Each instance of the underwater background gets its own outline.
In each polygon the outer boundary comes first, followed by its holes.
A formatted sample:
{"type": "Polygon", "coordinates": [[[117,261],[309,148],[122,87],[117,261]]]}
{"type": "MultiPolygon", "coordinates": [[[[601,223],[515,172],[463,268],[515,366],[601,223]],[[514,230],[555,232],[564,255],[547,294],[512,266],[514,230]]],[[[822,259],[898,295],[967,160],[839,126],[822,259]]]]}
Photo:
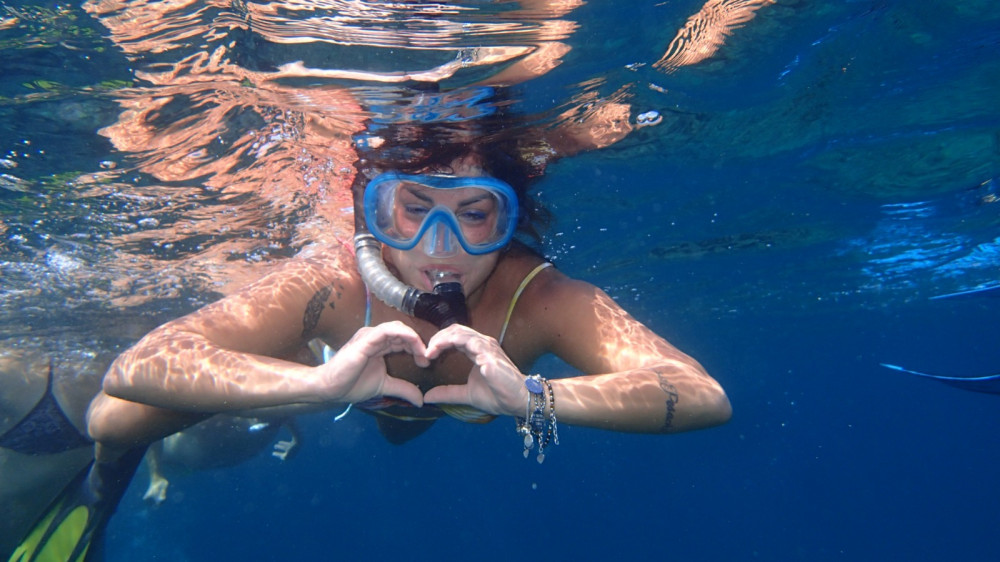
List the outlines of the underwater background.
{"type": "MultiPolygon", "coordinates": [[[[447,419],[404,447],[385,443],[370,416],[317,414],[300,419],[306,441],[296,456],[282,463],[265,452],[238,467],[175,476],[163,505],[146,505],[139,475],[108,528],[107,560],[477,559],[874,560],[998,560],[1000,396],[958,389],[881,366],[882,362],[955,377],[1000,373],[1000,12],[994,2],[749,0],[573,2],[547,12],[531,2],[466,2],[462,5],[364,2],[2,2],[0,8],[0,336],[5,347],[40,341],[56,356],[121,350],[155,325],[189,312],[350,223],[342,187],[352,139],[380,107],[406,108],[412,92],[388,79],[401,69],[446,69],[442,91],[485,80],[492,68],[467,50],[486,46],[564,46],[559,65],[516,86],[511,106],[544,127],[585,120],[607,102],[627,104],[633,126],[646,114],[661,118],[604,147],[551,163],[535,194],[555,215],[542,249],[565,272],[600,286],[640,320],[703,363],[733,401],[734,418],[722,428],[670,436],[632,435],[565,426],[543,465],[524,459],[510,419],[479,427],[447,419]]],[[[548,357],[535,367],[549,377],[573,372],[548,357]]]]}

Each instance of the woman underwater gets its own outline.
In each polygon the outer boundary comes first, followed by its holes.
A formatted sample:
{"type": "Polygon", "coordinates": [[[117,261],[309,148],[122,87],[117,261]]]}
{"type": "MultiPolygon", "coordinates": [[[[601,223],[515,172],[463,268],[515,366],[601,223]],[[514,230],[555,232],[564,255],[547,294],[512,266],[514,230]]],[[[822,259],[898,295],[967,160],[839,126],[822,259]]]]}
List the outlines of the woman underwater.
{"type": "Polygon", "coordinates": [[[408,132],[398,136],[417,149],[388,140],[378,156],[362,160],[355,183],[356,253],[343,246],[326,247],[294,259],[252,285],[151,332],[114,362],[89,413],[89,428],[104,455],[153,441],[216,413],[271,408],[320,409],[348,403],[375,413],[381,430],[393,443],[409,440],[447,413],[469,422],[509,415],[523,438],[526,451],[554,442],[557,422],[621,431],[667,433],[710,427],[726,422],[732,413],[724,390],[698,363],[632,317],[597,287],[565,276],[513,235],[531,235],[535,211],[525,192],[529,175],[523,161],[496,146],[470,146],[467,134],[453,133],[438,141],[408,132]],[[557,355],[585,375],[551,380],[528,374],[530,365],[546,352],[557,355]],[[325,363],[312,367],[298,361],[315,337],[338,351],[325,363]]]}
{"type": "Polygon", "coordinates": [[[478,423],[510,415],[526,457],[534,451],[540,463],[548,446],[558,443],[557,422],[621,431],[671,433],[726,423],[732,413],[724,390],[696,361],[639,323],[596,286],[566,277],[514,234],[533,238],[540,214],[526,192],[548,143],[528,136],[510,143],[471,132],[466,123],[440,131],[404,124],[381,126],[354,179],[355,251],[343,244],[318,245],[285,262],[264,278],[205,307],[153,330],[113,362],[88,413],[88,431],[96,442],[96,463],[72,484],[16,550],[12,559],[31,559],[65,542],[69,560],[85,553],[111,513],[148,445],[217,414],[277,418],[349,404],[374,414],[380,430],[392,443],[403,443],[426,430],[443,415],[478,423]],[[531,364],[545,353],[554,353],[585,375],[557,379],[527,374],[531,364]],[[322,365],[312,359],[317,340],[336,350],[322,365]],[[72,540],[53,542],[48,537],[67,532],[72,540]],[[74,517],[82,505],[87,516],[74,517]],[[487,139],[473,145],[473,135],[487,139]]]}

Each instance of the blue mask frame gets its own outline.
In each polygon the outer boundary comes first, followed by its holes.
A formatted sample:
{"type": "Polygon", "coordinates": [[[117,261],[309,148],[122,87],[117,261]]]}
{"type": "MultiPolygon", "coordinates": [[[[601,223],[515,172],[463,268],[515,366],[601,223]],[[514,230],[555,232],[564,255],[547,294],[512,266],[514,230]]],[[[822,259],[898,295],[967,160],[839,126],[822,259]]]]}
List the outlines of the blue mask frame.
{"type": "MultiPolygon", "coordinates": [[[[456,239],[465,252],[471,255],[482,255],[496,251],[506,246],[514,236],[518,220],[518,201],[516,193],[510,185],[498,179],[486,176],[466,177],[439,175],[412,175],[389,171],[381,174],[372,179],[365,188],[364,199],[365,220],[370,232],[382,243],[400,250],[410,250],[417,246],[429,231],[431,236],[426,243],[431,248],[440,248],[439,255],[452,255],[455,251],[452,240],[456,239]],[[379,210],[385,206],[381,198],[395,197],[395,189],[404,182],[417,184],[435,189],[477,188],[491,192],[503,206],[502,213],[496,229],[498,235],[495,240],[481,244],[471,244],[465,239],[458,219],[450,208],[438,205],[431,208],[412,238],[404,240],[392,235],[385,230],[379,216],[379,210]]],[[[435,251],[427,251],[428,255],[434,255],[435,251]]]]}

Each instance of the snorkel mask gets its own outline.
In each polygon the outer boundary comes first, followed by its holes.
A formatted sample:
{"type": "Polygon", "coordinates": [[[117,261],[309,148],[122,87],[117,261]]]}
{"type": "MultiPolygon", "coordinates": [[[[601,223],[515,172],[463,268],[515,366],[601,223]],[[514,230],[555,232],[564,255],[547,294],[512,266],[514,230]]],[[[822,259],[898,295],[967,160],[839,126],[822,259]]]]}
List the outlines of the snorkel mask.
{"type": "Polygon", "coordinates": [[[388,171],[372,179],[365,188],[364,207],[366,223],[372,234],[383,243],[400,250],[411,250],[419,244],[426,255],[435,258],[455,256],[461,249],[471,255],[481,255],[499,250],[509,243],[517,227],[517,196],[508,184],[492,177],[460,177],[445,175],[408,175],[388,171]]]}
{"type": "Polygon", "coordinates": [[[430,322],[441,328],[456,323],[468,324],[468,314],[460,283],[442,282],[435,285],[432,293],[423,292],[402,282],[389,272],[382,259],[380,242],[397,249],[412,250],[422,243],[421,250],[431,257],[440,258],[456,255],[460,249],[471,255],[480,255],[499,250],[510,242],[516,229],[518,204],[514,190],[504,182],[491,177],[462,177],[439,175],[414,175],[386,172],[375,177],[362,188],[362,182],[356,181],[353,190],[355,209],[355,247],[359,270],[369,290],[384,302],[405,313],[430,322]]]}

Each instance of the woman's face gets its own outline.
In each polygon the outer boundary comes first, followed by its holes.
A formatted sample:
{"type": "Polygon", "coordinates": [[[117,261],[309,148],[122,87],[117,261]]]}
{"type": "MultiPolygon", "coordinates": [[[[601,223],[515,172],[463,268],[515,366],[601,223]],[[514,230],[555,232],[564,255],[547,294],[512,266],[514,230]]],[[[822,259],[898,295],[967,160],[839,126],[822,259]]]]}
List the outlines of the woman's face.
{"type": "MultiPolygon", "coordinates": [[[[402,281],[420,290],[429,292],[440,282],[459,282],[465,294],[470,296],[481,288],[492,272],[499,258],[499,251],[480,255],[470,255],[459,246],[457,251],[443,258],[426,253],[425,245],[422,241],[411,250],[401,250],[389,247],[385,248],[386,261],[395,267],[402,281]]],[[[489,200],[475,198],[475,189],[430,189],[416,193],[407,193],[400,196],[413,198],[418,209],[440,205],[448,208],[458,217],[463,233],[475,243],[478,230],[489,229],[490,213],[495,211],[489,200]]],[[[484,176],[484,172],[476,159],[465,157],[454,162],[449,170],[423,170],[422,173],[444,173],[464,177],[484,176]]],[[[403,225],[413,222],[414,231],[419,225],[420,216],[414,216],[409,222],[404,216],[396,222],[403,225]]]]}

